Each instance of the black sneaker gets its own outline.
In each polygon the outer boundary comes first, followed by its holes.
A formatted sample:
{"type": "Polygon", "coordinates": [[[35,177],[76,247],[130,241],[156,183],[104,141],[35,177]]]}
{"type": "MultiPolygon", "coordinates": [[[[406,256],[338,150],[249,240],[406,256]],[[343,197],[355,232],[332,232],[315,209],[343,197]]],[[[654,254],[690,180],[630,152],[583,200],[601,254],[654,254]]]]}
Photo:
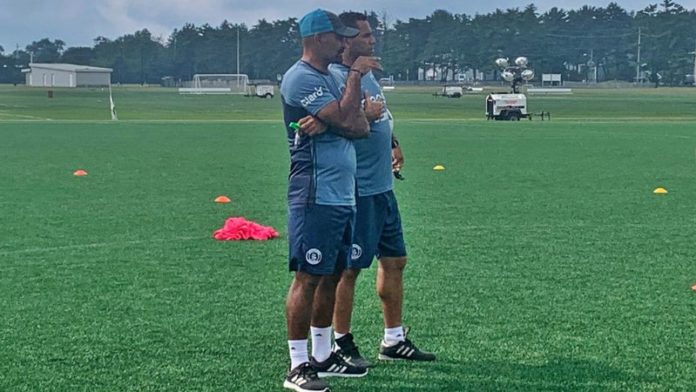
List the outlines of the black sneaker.
{"type": "Polygon", "coordinates": [[[405,337],[405,341],[401,341],[395,345],[391,346],[386,346],[383,340],[380,346],[379,354],[378,358],[381,360],[402,360],[425,361],[434,361],[436,358],[435,354],[419,350],[410,340],[406,337],[410,329],[405,327],[404,331],[405,337]]]}
{"type": "Polygon", "coordinates": [[[352,333],[349,333],[344,336],[335,340],[334,352],[345,361],[359,367],[370,367],[373,365],[359,354],[358,346],[355,345],[352,333]]]}
{"type": "Polygon", "coordinates": [[[290,389],[299,392],[329,392],[330,390],[329,385],[323,380],[319,379],[316,370],[311,366],[309,362],[305,362],[290,371],[287,376],[283,384],[284,388],[290,389]]]}
{"type": "Polygon", "coordinates": [[[345,361],[334,352],[331,352],[330,357],[326,360],[322,362],[318,362],[313,358],[310,359],[311,365],[317,373],[319,377],[330,377],[334,376],[341,377],[362,377],[368,374],[368,368],[356,366],[345,361]]]}

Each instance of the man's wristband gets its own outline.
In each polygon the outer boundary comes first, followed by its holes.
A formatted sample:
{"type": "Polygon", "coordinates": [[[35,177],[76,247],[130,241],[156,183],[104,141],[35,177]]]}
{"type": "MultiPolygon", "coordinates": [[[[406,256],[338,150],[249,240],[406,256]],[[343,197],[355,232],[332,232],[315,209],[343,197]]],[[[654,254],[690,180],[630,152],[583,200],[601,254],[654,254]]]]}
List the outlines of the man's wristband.
{"type": "Polygon", "coordinates": [[[399,147],[400,144],[399,144],[398,140],[394,137],[392,137],[391,141],[391,145],[392,149],[399,147]]]}
{"type": "Polygon", "coordinates": [[[364,76],[363,73],[356,69],[350,68],[349,72],[354,72],[358,73],[361,77],[364,76]]]}

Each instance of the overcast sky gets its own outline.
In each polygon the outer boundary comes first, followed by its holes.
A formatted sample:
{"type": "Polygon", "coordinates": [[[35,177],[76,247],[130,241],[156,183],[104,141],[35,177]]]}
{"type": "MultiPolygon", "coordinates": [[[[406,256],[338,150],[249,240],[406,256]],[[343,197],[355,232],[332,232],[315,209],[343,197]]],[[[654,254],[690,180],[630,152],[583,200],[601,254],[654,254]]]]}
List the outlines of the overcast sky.
{"type": "MultiPolygon", "coordinates": [[[[61,39],[69,46],[92,46],[94,37],[103,36],[111,39],[146,28],[156,36],[168,37],[174,28],[180,28],[184,23],[189,22],[199,25],[207,23],[216,27],[225,19],[232,23],[244,23],[251,27],[260,19],[275,20],[301,16],[314,8],[323,8],[336,12],[347,10],[374,10],[379,13],[386,12],[390,21],[398,19],[406,20],[410,17],[421,18],[431,14],[435,9],[444,9],[454,13],[465,13],[469,15],[491,12],[497,8],[522,8],[533,1],[542,12],[553,6],[569,9],[577,9],[584,5],[605,7],[610,1],[582,0],[549,0],[525,1],[503,0],[471,1],[452,0],[442,1],[384,0],[365,1],[361,0],[347,1],[326,0],[322,1],[240,0],[0,0],[0,43],[6,53],[11,52],[18,46],[23,49],[27,44],[44,38],[61,39]]],[[[615,0],[619,5],[628,10],[639,10],[661,0],[615,0]]],[[[687,9],[696,9],[696,0],[676,0],[687,9]]]]}

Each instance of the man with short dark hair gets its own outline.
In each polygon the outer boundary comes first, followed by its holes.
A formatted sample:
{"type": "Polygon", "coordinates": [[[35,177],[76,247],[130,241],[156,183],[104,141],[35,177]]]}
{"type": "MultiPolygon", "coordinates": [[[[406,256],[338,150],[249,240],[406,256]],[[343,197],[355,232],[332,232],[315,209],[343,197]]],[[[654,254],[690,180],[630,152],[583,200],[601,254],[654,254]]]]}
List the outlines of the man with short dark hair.
{"type": "MultiPolygon", "coordinates": [[[[303,57],[286,72],[281,87],[284,116],[291,161],[288,190],[289,269],[295,273],[286,301],[286,310],[291,366],[283,387],[300,392],[329,391],[328,383],[318,377],[338,376],[347,377],[361,377],[367,374],[367,369],[348,363],[331,351],[331,326],[336,284],[349,258],[355,209],[355,181],[356,159],[352,139],[368,136],[369,126],[360,102],[362,96],[359,75],[347,78],[342,96],[338,85],[328,72],[329,63],[340,59],[345,44],[344,38],[357,35],[358,31],[343,25],[335,14],[319,9],[304,15],[299,24],[303,45],[303,57]],[[311,324],[312,336],[312,358],[308,356],[307,339],[311,324]]],[[[372,57],[357,58],[354,68],[360,73],[366,73],[373,68],[379,68],[378,62],[372,57]]]]}
{"type": "MultiPolygon", "coordinates": [[[[359,352],[350,329],[355,284],[361,269],[369,268],[375,256],[379,259],[376,287],[382,303],[385,329],[379,352],[379,360],[407,360],[430,361],[435,359],[435,355],[418,349],[406,336],[402,323],[403,273],[406,263],[406,253],[398,205],[394,194],[392,173],[398,171],[403,163],[401,150],[392,132],[391,114],[386,108],[386,101],[379,85],[372,72],[360,72],[362,88],[366,93],[366,106],[373,102],[380,102],[384,105],[379,112],[366,111],[370,126],[370,137],[354,141],[357,158],[357,211],[351,258],[337,286],[333,323],[335,331],[336,344],[334,350],[348,362],[365,367],[371,365],[359,352]]],[[[355,66],[357,58],[373,55],[375,40],[365,14],[346,12],[339,16],[344,25],[360,30],[357,36],[347,38],[341,64],[332,64],[329,68],[336,79],[346,86],[358,71],[355,66]]]]}

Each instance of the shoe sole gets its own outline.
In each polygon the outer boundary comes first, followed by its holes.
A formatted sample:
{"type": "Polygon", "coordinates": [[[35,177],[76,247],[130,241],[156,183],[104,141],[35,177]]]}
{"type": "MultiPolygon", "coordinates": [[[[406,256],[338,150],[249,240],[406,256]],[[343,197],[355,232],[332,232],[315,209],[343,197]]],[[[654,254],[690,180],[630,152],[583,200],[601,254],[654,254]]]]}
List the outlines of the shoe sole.
{"type": "Polygon", "coordinates": [[[366,372],[361,374],[349,374],[345,373],[325,372],[317,372],[317,374],[319,378],[335,377],[358,378],[362,377],[367,376],[368,372],[366,369],[366,372]]]}
{"type": "Polygon", "coordinates": [[[290,382],[286,381],[284,381],[283,386],[284,388],[293,390],[297,392],[330,392],[330,388],[329,387],[319,390],[315,390],[303,389],[302,387],[290,382]]]}
{"type": "Polygon", "coordinates": [[[398,357],[391,357],[386,355],[380,354],[379,353],[378,358],[378,359],[384,361],[407,361],[428,362],[433,361],[437,358],[427,359],[408,358],[398,357]]]}

